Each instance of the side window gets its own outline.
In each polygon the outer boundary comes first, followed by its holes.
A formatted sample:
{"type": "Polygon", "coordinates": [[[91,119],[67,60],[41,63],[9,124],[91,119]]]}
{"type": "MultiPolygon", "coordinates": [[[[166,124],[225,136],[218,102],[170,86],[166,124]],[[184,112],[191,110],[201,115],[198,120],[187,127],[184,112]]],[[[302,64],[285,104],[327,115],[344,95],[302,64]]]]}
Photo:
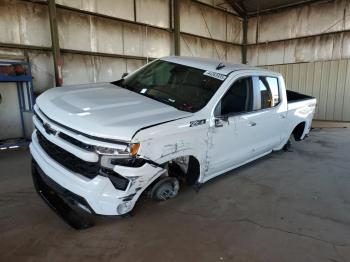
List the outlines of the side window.
{"type": "Polygon", "coordinates": [[[251,77],[245,77],[247,78],[242,78],[235,81],[218,104],[215,110],[215,115],[217,116],[230,114],[237,113],[247,112],[252,111],[253,103],[253,83],[251,77]]]}
{"type": "Polygon", "coordinates": [[[280,100],[279,92],[278,79],[275,77],[270,77],[260,76],[259,79],[259,84],[258,89],[260,93],[261,101],[261,105],[260,109],[264,109],[273,107],[279,104],[280,100]]]}
{"type": "Polygon", "coordinates": [[[266,79],[269,85],[270,89],[272,93],[272,97],[273,105],[271,106],[277,106],[280,102],[279,86],[278,82],[278,78],[274,77],[266,77],[266,79]]]}

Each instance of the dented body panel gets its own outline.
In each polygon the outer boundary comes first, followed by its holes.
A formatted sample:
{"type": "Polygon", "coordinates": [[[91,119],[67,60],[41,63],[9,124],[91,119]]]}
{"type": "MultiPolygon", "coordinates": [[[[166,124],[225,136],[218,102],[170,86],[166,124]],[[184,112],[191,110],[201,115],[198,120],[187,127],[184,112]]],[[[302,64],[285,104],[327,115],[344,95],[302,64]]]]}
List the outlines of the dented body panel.
{"type": "Polygon", "coordinates": [[[190,158],[198,161],[199,168],[195,183],[200,184],[212,178],[269,153],[274,150],[279,150],[285,145],[296,126],[304,122],[301,139],[309,132],[316,103],[314,98],[288,103],[284,81],[281,75],[277,73],[241,65],[227,65],[221,70],[217,69],[218,62],[192,58],[168,57],[163,60],[205,70],[204,75],[223,80],[222,84],[203,108],[195,112],[186,112],[117,86],[109,84],[97,84],[72,87],[56,88],[45,93],[38,98],[33,120],[36,127],[30,148],[33,158],[47,176],[71,192],[84,198],[94,213],[104,215],[122,215],[132,210],[139,196],[153,183],[163,176],[168,176],[168,164],[174,162],[178,164],[186,176],[191,176],[193,171],[190,158]],[[236,81],[245,77],[258,77],[267,76],[278,78],[280,101],[276,107],[219,117],[214,113],[219,103],[236,81]],[[85,163],[89,172],[95,167],[97,171],[87,177],[78,167],[69,165],[69,161],[85,163]],[[48,149],[56,151],[56,155],[51,155],[48,149]],[[60,161],[61,154],[68,161],[60,161]]]}

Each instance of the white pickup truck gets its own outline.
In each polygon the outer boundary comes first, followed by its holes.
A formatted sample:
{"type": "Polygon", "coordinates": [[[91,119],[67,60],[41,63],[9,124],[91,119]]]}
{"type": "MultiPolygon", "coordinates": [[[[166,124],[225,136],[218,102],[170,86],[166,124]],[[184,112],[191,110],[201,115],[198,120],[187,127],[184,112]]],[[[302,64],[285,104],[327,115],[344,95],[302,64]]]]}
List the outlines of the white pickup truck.
{"type": "Polygon", "coordinates": [[[30,148],[33,159],[32,171],[35,187],[44,200],[74,228],[83,228],[91,226],[91,215],[123,215],[129,213],[143,192],[157,200],[163,200],[177,196],[180,184],[185,183],[198,188],[201,184],[230,170],[284,147],[292,136],[297,140],[302,140],[309,133],[316,104],[315,98],[286,90],[283,77],[278,73],[242,65],[224,64],[213,60],[181,57],[166,57],[151,62],[133,73],[115,82],[82,85],[53,88],[40,95],[36,101],[34,120],[35,127],[30,148]]]}

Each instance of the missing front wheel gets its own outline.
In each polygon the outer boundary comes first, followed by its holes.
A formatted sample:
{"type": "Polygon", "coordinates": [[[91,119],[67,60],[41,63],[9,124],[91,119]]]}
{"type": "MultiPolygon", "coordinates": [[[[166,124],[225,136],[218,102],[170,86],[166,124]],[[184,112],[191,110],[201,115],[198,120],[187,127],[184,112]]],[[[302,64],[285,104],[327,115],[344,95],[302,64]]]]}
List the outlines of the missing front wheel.
{"type": "Polygon", "coordinates": [[[179,181],[174,177],[164,177],[159,180],[156,184],[154,184],[150,192],[150,195],[153,200],[162,201],[172,198],[176,197],[178,193],[180,185],[179,186],[179,181]]]}

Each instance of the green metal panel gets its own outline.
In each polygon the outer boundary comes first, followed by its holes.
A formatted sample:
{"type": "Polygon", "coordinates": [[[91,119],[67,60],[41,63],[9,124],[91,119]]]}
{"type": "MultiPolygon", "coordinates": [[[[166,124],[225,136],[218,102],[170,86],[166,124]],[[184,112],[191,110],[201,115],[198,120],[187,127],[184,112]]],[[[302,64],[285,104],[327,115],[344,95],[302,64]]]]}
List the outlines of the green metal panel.
{"type": "Polygon", "coordinates": [[[339,67],[337,77],[337,83],[335,100],[334,107],[334,120],[341,121],[343,120],[343,113],[342,115],[343,109],[342,111],[344,104],[344,95],[346,80],[346,73],[348,61],[346,60],[340,60],[339,63],[339,67]]]}
{"type": "Polygon", "coordinates": [[[285,83],[286,81],[286,87],[287,89],[291,89],[292,85],[293,74],[292,65],[286,65],[286,78],[285,83]]]}
{"type": "Polygon", "coordinates": [[[349,60],[317,61],[319,62],[301,63],[291,64],[273,65],[265,66],[265,68],[281,73],[284,77],[287,89],[295,91],[316,97],[318,101],[314,118],[321,120],[350,121],[350,64],[349,60]]]}
{"type": "Polygon", "coordinates": [[[279,72],[284,76],[282,77],[286,78],[286,72],[287,70],[286,69],[288,68],[282,65],[279,65],[279,72]]]}
{"type": "Polygon", "coordinates": [[[292,64],[292,80],[291,78],[292,83],[288,88],[294,91],[298,92],[299,90],[299,85],[300,71],[299,64],[292,64]]]}
{"type": "Polygon", "coordinates": [[[319,101],[319,111],[318,109],[319,117],[320,119],[325,120],[326,118],[326,113],[327,95],[327,91],[329,87],[330,64],[330,62],[328,61],[324,61],[323,64],[321,78],[320,92],[319,101]]]}
{"type": "Polygon", "coordinates": [[[299,67],[299,82],[298,91],[301,93],[307,93],[305,92],[306,88],[307,72],[307,64],[305,63],[301,63],[299,67]]]}
{"type": "Polygon", "coordinates": [[[307,66],[306,73],[305,71],[306,77],[306,79],[305,88],[303,89],[305,94],[310,95],[312,95],[313,84],[314,76],[313,77],[314,73],[315,64],[313,63],[308,63],[307,66]]]}
{"type": "Polygon", "coordinates": [[[326,120],[334,120],[334,109],[335,97],[335,93],[337,89],[337,76],[339,64],[339,61],[331,61],[330,64],[330,72],[328,84],[327,93],[326,98],[327,96],[326,105],[326,114],[325,116],[326,120]]]}
{"type": "Polygon", "coordinates": [[[320,92],[321,82],[321,78],[323,66],[323,62],[315,62],[315,66],[313,76],[313,84],[312,95],[317,98],[317,105],[314,118],[317,119],[321,119],[319,116],[319,110],[320,106],[319,102],[320,92]]]}
{"type": "Polygon", "coordinates": [[[350,63],[348,59],[346,74],[346,83],[344,93],[343,107],[342,120],[345,121],[350,121],[350,63]]]}

